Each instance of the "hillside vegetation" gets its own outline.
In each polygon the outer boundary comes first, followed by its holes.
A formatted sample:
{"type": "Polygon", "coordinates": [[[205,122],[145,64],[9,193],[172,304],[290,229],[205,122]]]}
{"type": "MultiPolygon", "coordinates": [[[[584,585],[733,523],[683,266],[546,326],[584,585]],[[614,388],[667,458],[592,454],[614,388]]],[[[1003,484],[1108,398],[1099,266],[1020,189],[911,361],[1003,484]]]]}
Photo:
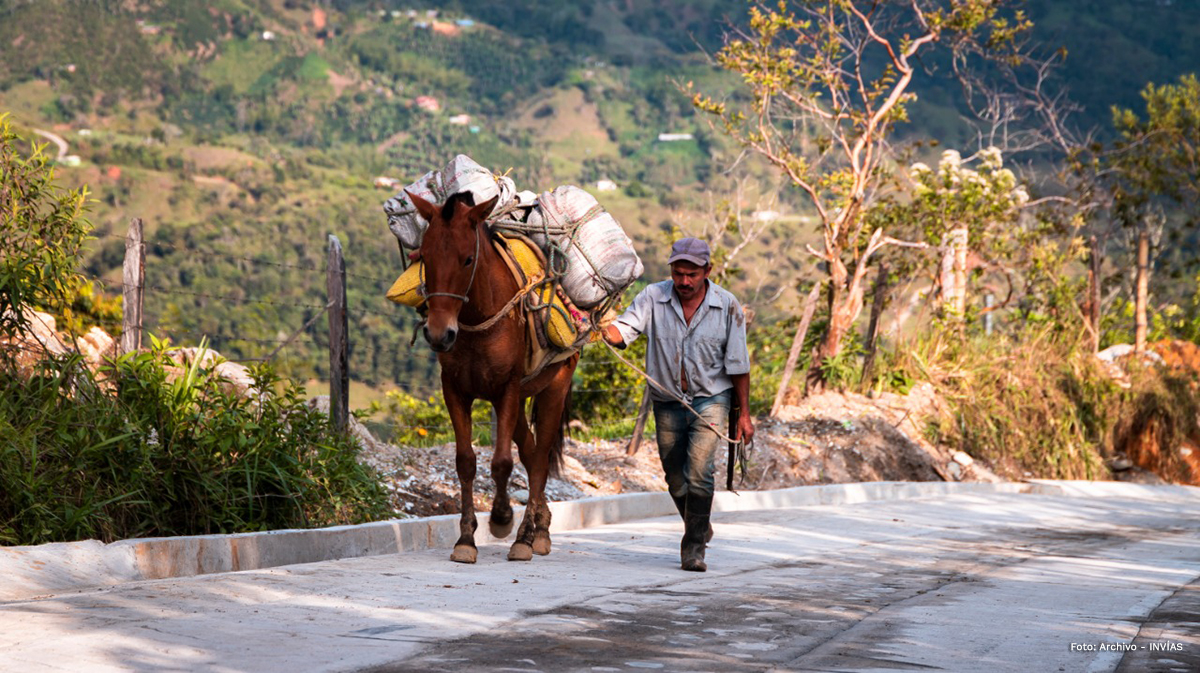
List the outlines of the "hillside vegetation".
{"type": "MultiPolygon", "coordinates": [[[[233,360],[265,359],[311,319],[316,321],[271,359],[282,375],[302,382],[327,377],[324,268],[326,235],[337,234],[346,250],[351,314],[351,372],[362,407],[370,398],[435,413],[436,362],[426,348],[407,346],[417,317],[382,298],[402,264],[380,206],[395,190],[373,187],[380,175],[406,183],[462,152],[534,192],[572,183],[591,189],[629,231],[647,263],[647,281],[663,276],[663,246],[682,231],[708,234],[722,243],[721,255],[738,252],[721,276],[757,314],[752,337],[763,376],[756,380],[756,411],[768,408],[803,297],[822,271],[804,246],[820,239],[802,194],[699,117],[683,85],[736,101],[744,97],[739,76],[710,64],[730,25],[745,26],[748,4],[739,0],[580,2],[461,0],[448,3],[264,0],[97,2],[0,0],[0,111],[9,111],[21,136],[32,141],[38,128],[62,135],[81,162],[56,167],[66,186],[89,186],[93,239],[86,243],[83,271],[116,298],[128,220],[140,216],[148,225],[146,330],[179,345],[207,340],[233,360]],[[779,215],[748,238],[756,211],[779,215]],[[658,141],[660,133],[691,133],[691,140],[658,141]],[[595,191],[602,178],[616,182],[617,192],[595,191]],[[406,394],[389,402],[382,394],[396,387],[406,394]],[[426,97],[436,100],[435,111],[417,103],[426,97]]],[[[1107,0],[1078,7],[1030,0],[1033,39],[1068,50],[1065,65],[1055,76],[1083,106],[1072,122],[1111,139],[1110,105],[1137,107],[1146,81],[1173,82],[1196,57],[1197,9],[1188,3],[1147,0],[1107,0]]],[[[917,99],[896,141],[922,140],[904,159],[935,161],[945,147],[977,150],[946,64],[931,58],[914,87],[917,99]]],[[[582,403],[607,419],[626,419],[635,412],[640,388],[598,349],[591,349],[578,382],[582,403]]],[[[920,368],[910,362],[872,378],[846,375],[843,385],[904,387],[920,368]]],[[[1195,290],[1187,259],[1158,287],[1180,308],[1195,290]]],[[[923,287],[909,283],[893,310],[929,322],[920,300],[923,287]]],[[[856,329],[837,368],[856,370],[865,347],[856,329]]],[[[1013,307],[1013,324],[1047,320],[1043,305],[1013,307]]],[[[1077,256],[1052,269],[1075,281],[1082,273],[1077,256]]],[[[1156,337],[1173,336],[1172,319],[1164,304],[1156,337]]],[[[820,308],[800,368],[828,317],[820,308]]],[[[1106,339],[1119,339],[1119,316],[1110,312],[1106,339]]],[[[1076,293],[1080,287],[1045,283],[1046,292],[1076,293]]]]}

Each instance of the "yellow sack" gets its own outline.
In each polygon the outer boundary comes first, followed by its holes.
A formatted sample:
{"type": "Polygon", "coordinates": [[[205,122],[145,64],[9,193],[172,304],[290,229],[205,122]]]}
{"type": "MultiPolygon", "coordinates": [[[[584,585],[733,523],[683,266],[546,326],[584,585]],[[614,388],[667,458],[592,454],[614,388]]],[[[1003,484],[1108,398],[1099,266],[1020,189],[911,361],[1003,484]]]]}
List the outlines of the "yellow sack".
{"type": "MultiPolygon", "coordinates": [[[[551,343],[560,348],[567,348],[574,344],[577,334],[574,323],[562,302],[549,286],[544,286],[536,292],[541,303],[551,302],[550,308],[544,309],[546,316],[546,333],[551,343]]],[[[527,278],[544,275],[540,258],[524,241],[517,239],[506,239],[509,248],[527,278]]]]}
{"type": "Polygon", "coordinates": [[[396,303],[412,307],[418,307],[425,302],[425,297],[420,293],[421,281],[423,274],[423,262],[417,261],[408,267],[386,293],[387,298],[396,303]]]}
{"type": "MultiPolygon", "coordinates": [[[[561,300],[557,295],[552,296],[552,289],[547,285],[536,292],[541,303],[551,302],[551,306],[544,310],[546,317],[546,333],[551,343],[560,348],[568,348],[575,342],[577,335],[574,323],[561,300]]],[[[386,293],[387,298],[396,303],[412,307],[418,307],[425,302],[425,297],[420,292],[423,275],[423,263],[418,261],[410,265],[386,293]]],[[[508,248],[527,278],[543,275],[542,265],[539,257],[525,242],[515,239],[507,239],[508,248]]]]}

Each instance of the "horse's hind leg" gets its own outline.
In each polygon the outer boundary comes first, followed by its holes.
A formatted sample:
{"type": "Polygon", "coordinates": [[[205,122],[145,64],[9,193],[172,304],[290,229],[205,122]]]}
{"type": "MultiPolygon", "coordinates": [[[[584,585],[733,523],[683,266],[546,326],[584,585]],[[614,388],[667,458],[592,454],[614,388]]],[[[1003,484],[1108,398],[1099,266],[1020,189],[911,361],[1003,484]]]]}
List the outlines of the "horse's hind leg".
{"type": "MultiPolygon", "coordinates": [[[[532,500],[527,507],[515,540],[508,555],[508,559],[512,561],[526,561],[531,559],[533,554],[533,544],[534,520],[532,500]]],[[[534,459],[535,443],[526,420],[523,408],[519,408],[517,421],[514,436],[522,463],[526,466],[526,470],[531,473],[531,465],[534,459]]]]}
{"type": "Polygon", "coordinates": [[[474,540],[474,535],[477,525],[474,507],[473,486],[476,473],[476,457],[472,444],[470,408],[472,400],[465,399],[445,388],[444,397],[454,430],[456,443],[456,471],[460,483],[461,501],[460,536],[454,547],[451,557],[452,561],[463,563],[475,563],[477,559],[477,550],[474,540]]]}
{"type": "Polygon", "coordinates": [[[508,493],[509,480],[513,469],[512,440],[518,427],[524,425],[521,410],[521,400],[518,389],[515,388],[494,404],[497,422],[493,457],[491,466],[495,487],[495,495],[489,519],[489,529],[493,537],[503,539],[512,532],[513,512],[508,493]]]}
{"type": "Polygon", "coordinates": [[[532,550],[534,554],[547,555],[551,550],[551,539],[550,535],[551,513],[545,495],[545,487],[552,468],[561,461],[563,442],[563,413],[566,408],[573,367],[563,366],[548,387],[537,396],[535,428],[536,444],[534,464],[529,466],[530,480],[530,497],[528,511],[533,512],[532,550]]]}

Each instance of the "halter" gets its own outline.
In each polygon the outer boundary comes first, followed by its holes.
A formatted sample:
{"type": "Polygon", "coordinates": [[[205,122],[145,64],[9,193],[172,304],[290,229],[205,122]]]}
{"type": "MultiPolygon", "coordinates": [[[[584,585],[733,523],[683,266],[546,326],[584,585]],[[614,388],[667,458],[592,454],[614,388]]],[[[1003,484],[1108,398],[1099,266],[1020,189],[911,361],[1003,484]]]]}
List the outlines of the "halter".
{"type": "MultiPolygon", "coordinates": [[[[459,294],[444,292],[422,292],[426,298],[434,296],[445,296],[457,299],[463,302],[464,304],[469,303],[469,295],[474,281],[479,264],[480,244],[480,237],[478,227],[475,227],[475,253],[472,262],[472,268],[470,277],[467,288],[463,294],[459,294]]],[[[421,267],[421,287],[425,289],[424,268],[424,264],[421,267]]]]}

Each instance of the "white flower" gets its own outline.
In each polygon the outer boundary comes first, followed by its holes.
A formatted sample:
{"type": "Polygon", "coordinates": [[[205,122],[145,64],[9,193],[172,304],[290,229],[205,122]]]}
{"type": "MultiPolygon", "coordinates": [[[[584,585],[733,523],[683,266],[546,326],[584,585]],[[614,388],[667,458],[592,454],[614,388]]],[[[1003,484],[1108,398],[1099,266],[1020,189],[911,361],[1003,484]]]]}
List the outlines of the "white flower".
{"type": "Polygon", "coordinates": [[[983,165],[993,170],[1000,169],[1003,165],[1002,153],[1000,149],[994,146],[990,146],[980,152],[980,160],[983,165]]]}
{"type": "Polygon", "coordinates": [[[960,168],[961,163],[961,155],[957,150],[949,149],[943,152],[939,167],[943,171],[960,168]]]}
{"type": "Polygon", "coordinates": [[[923,173],[927,173],[931,171],[930,167],[924,163],[918,162],[911,165],[910,172],[915,175],[923,173]]]}

